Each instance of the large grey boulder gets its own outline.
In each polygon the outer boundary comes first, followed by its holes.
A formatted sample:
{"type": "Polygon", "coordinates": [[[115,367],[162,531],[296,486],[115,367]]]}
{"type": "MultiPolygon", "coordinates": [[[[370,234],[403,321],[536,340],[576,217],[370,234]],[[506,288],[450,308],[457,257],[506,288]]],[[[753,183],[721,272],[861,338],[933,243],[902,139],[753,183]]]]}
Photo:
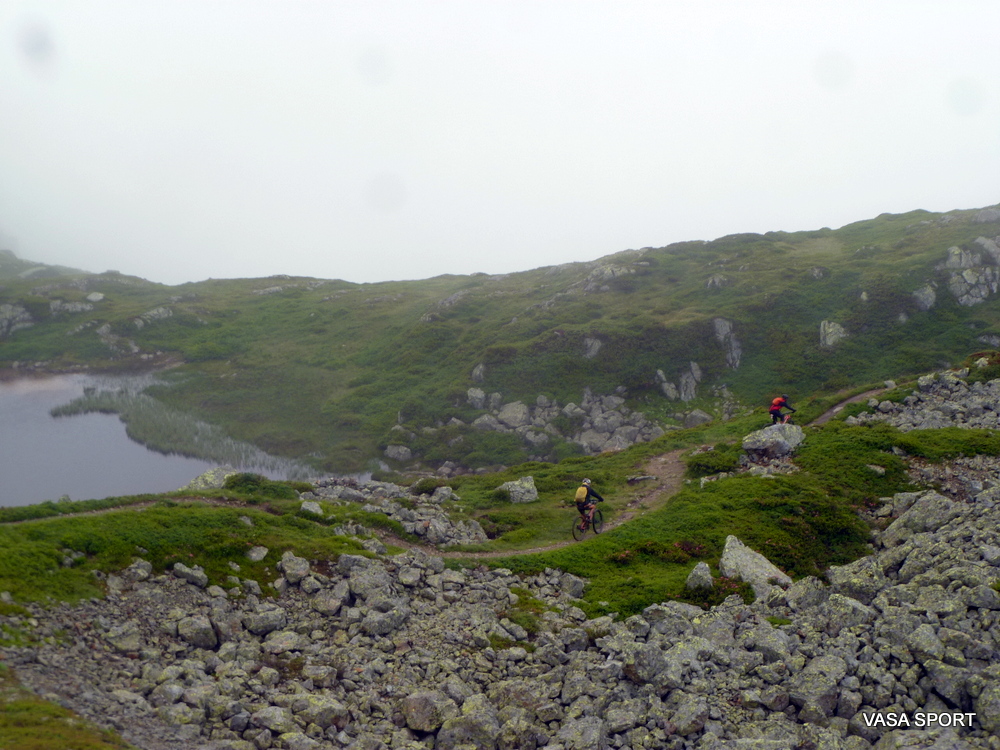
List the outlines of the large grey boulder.
{"type": "Polygon", "coordinates": [[[700,409],[696,409],[686,415],[684,419],[684,428],[692,428],[707,424],[713,421],[713,416],[700,409]]]}
{"type": "Polygon", "coordinates": [[[364,617],[361,623],[361,627],[367,634],[384,636],[398,629],[408,619],[410,612],[407,607],[395,607],[386,612],[370,611],[364,617]]]}
{"type": "Polygon", "coordinates": [[[865,557],[847,565],[830,567],[826,574],[831,586],[832,591],[853,598],[866,605],[871,604],[877,594],[888,584],[881,567],[873,557],[865,557]]]}
{"type": "Polygon", "coordinates": [[[422,732],[434,732],[447,720],[456,717],[459,712],[458,707],[454,701],[443,693],[437,690],[421,690],[406,696],[401,702],[400,707],[407,725],[411,729],[422,732]]]}
{"type": "Polygon", "coordinates": [[[294,720],[292,713],[288,709],[277,706],[268,706],[256,712],[252,716],[252,723],[257,726],[265,728],[278,734],[295,731],[298,727],[294,720]]]}
{"type": "Polygon", "coordinates": [[[780,458],[791,454],[805,439],[803,430],[798,425],[784,424],[769,426],[751,433],[743,439],[742,448],[748,454],[751,459],[758,460],[780,458]]]}
{"type": "Polygon", "coordinates": [[[351,593],[366,600],[380,594],[388,593],[392,589],[393,581],[383,565],[370,561],[366,558],[362,558],[366,563],[351,568],[348,581],[351,593]]]}
{"type": "Polygon", "coordinates": [[[522,477],[522,478],[504,483],[497,488],[498,491],[508,493],[511,503],[524,503],[536,501],[538,498],[538,493],[534,481],[533,476],[522,477]]]}
{"type": "Polygon", "coordinates": [[[180,490],[195,492],[213,489],[219,489],[223,487],[227,478],[238,473],[236,469],[228,465],[224,465],[213,468],[197,477],[180,490]]]}
{"type": "Polygon", "coordinates": [[[410,448],[403,445],[394,444],[386,447],[384,451],[384,455],[391,460],[402,462],[411,460],[412,456],[412,452],[410,448]]]}
{"type": "Polygon", "coordinates": [[[883,532],[881,538],[883,546],[892,547],[902,543],[915,533],[934,531],[942,527],[961,513],[961,505],[931,490],[921,496],[918,500],[883,532]]]}
{"type": "Polygon", "coordinates": [[[208,583],[208,578],[203,569],[198,566],[191,568],[179,562],[174,564],[172,569],[173,575],[194,585],[200,588],[205,588],[208,583]]]}
{"type": "Polygon", "coordinates": [[[295,715],[303,718],[306,722],[315,724],[322,729],[333,727],[340,729],[344,728],[348,723],[350,716],[348,709],[339,701],[331,697],[306,693],[297,695],[291,705],[291,709],[295,715]]]}
{"type": "Polygon", "coordinates": [[[820,331],[819,335],[821,347],[830,348],[848,335],[847,331],[840,324],[833,321],[822,321],[820,327],[820,331]]]}
{"type": "Polygon", "coordinates": [[[769,592],[772,585],[790,586],[792,582],[790,577],[774,565],[761,554],[749,548],[733,535],[728,535],[719,565],[719,570],[723,576],[740,580],[750,584],[758,598],[763,599],[769,592]]]}
{"type": "Polygon", "coordinates": [[[138,623],[133,620],[129,620],[112,627],[104,636],[108,643],[119,652],[123,653],[136,652],[142,648],[143,643],[138,623]]]}
{"type": "Polygon", "coordinates": [[[530,411],[528,407],[520,401],[516,401],[504,405],[497,415],[499,421],[511,428],[516,428],[530,424],[530,411]]]}
{"type": "Polygon", "coordinates": [[[213,649],[218,645],[218,639],[210,619],[202,614],[181,619],[177,624],[178,636],[196,648],[213,649]]]}
{"type": "Polygon", "coordinates": [[[840,691],[838,685],[847,674],[848,668],[844,658],[831,654],[825,654],[812,659],[799,674],[792,679],[789,692],[792,702],[801,707],[821,711],[824,716],[831,716],[836,709],[840,691]]]}
{"type": "Polygon", "coordinates": [[[310,565],[308,560],[298,557],[289,551],[284,553],[281,559],[277,565],[278,569],[283,572],[285,579],[291,584],[297,584],[310,574],[310,565]]]}
{"type": "Polygon", "coordinates": [[[468,389],[467,394],[468,403],[474,408],[480,410],[484,408],[486,403],[486,394],[482,389],[474,387],[468,389]]]}
{"type": "Polygon", "coordinates": [[[710,590],[714,588],[713,578],[708,564],[704,562],[699,562],[694,567],[686,580],[685,587],[688,590],[710,590]]]}
{"type": "Polygon", "coordinates": [[[284,628],[287,623],[287,616],[285,610],[279,607],[274,607],[267,609],[263,609],[257,612],[249,613],[243,617],[243,623],[247,630],[256,635],[262,636],[279,629],[284,628]]]}

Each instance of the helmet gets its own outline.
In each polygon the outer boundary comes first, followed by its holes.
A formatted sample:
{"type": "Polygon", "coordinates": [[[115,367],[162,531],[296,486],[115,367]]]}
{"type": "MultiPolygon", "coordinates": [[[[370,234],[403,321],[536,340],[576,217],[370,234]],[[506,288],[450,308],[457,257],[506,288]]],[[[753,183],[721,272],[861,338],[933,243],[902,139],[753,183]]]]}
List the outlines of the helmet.
{"type": "Polygon", "coordinates": [[[782,396],[781,397],[786,400],[790,397],[786,394],[782,394],[782,396]]]}
{"type": "Polygon", "coordinates": [[[588,478],[586,478],[582,480],[582,484],[588,486],[591,484],[591,480],[588,478]]]}

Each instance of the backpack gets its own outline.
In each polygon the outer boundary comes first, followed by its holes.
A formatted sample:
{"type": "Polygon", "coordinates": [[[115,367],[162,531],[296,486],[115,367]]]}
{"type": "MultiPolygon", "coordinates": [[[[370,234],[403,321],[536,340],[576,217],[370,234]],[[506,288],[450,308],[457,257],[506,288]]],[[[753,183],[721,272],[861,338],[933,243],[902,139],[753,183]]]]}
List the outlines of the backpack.
{"type": "Polygon", "coordinates": [[[581,486],[576,490],[575,497],[575,501],[578,503],[584,502],[587,498],[588,494],[588,488],[585,486],[581,486]]]}

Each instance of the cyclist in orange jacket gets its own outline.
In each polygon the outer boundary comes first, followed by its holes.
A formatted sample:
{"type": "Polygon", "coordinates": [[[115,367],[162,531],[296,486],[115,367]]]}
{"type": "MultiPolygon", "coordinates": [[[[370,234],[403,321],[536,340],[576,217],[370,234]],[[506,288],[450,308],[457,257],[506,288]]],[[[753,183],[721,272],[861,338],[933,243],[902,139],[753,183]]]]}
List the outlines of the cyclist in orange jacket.
{"type": "Polygon", "coordinates": [[[772,400],[769,412],[772,418],[772,424],[785,424],[791,415],[782,415],[782,408],[788,409],[793,414],[796,410],[789,405],[787,395],[783,395],[772,400]]]}

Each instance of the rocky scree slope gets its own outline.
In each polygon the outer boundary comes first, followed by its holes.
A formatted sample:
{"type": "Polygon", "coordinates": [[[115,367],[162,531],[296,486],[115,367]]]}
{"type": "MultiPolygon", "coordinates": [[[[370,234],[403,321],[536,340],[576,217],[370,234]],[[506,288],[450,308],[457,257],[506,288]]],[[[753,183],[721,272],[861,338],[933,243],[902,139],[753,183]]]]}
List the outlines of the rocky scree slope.
{"type": "Polygon", "coordinates": [[[413,553],[382,559],[343,555],[334,565],[284,555],[271,597],[234,575],[228,590],[208,585],[203,572],[177,564],[172,575],[150,577],[150,566],[139,559],[119,576],[108,577],[108,599],[49,609],[32,607],[36,634],[57,636],[55,644],[6,649],[5,659],[34,690],[118,729],[142,748],[231,748],[235,750],[330,748],[701,748],[986,748],[1000,748],[1000,594],[990,585],[1000,574],[1000,506],[988,499],[962,503],[929,492],[898,494],[883,506],[895,520],[874,538],[875,554],[829,573],[829,583],[811,578],[772,590],[749,607],[734,596],[709,612],[676,601],[655,605],[623,622],[587,618],[572,600],[583,593],[584,580],[552,570],[522,579],[505,570],[446,571],[441,559],[413,553]],[[919,709],[974,715],[971,726],[895,729],[865,715],[897,713],[915,721],[919,709]],[[534,634],[508,618],[526,589],[547,607],[534,634]]]}

